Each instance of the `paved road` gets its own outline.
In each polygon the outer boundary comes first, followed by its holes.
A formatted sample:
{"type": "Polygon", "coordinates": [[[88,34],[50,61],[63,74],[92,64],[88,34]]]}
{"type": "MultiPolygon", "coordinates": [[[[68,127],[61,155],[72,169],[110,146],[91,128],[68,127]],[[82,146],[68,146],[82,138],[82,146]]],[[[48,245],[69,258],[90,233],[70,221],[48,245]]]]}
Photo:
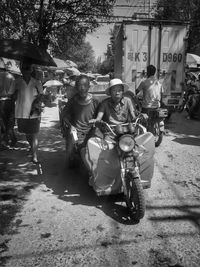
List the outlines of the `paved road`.
{"type": "Polygon", "coordinates": [[[64,165],[65,161],[64,142],[59,130],[57,106],[45,110],[40,137],[40,147],[39,156],[42,163],[42,169],[37,168],[30,162],[27,153],[27,145],[22,136],[18,136],[20,140],[16,150],[1,152],[0,171],[1,169],[0,202],[1,219],[0,224],[0,266],[13,267],[49,266],[53,267],[80,266],[153,266],[173,266],[196,267],[200,265],[200,122],[186,120],[184,114],[174,114],[167,126],[168,130],[163,142],[160,147],[156,149],[155,162],[155,172],[151,189],[145,191],[147,208],[145,218],[141,220],[139,224],[133,224],[128,220],[125,205],[118,199],[98,198],[87,184],[87,173],[82,168],[74,172],[66,170],[64,165]]]}

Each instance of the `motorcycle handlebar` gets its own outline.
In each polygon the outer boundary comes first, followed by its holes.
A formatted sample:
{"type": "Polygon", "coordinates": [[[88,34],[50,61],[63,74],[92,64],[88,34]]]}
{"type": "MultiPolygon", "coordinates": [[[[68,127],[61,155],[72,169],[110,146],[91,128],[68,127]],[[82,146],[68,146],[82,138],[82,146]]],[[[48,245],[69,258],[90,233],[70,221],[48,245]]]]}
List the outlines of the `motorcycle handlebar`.
{"type": "MultiPolygon", "coordinates": [[[[94,120],[90,120],[89,123],[90,124],[95,125],[93,126],[98,126],[98,124],[100,124],[106,126],[107,130],[108,129],[115,137],[116,135],[113,130],[113,128],[116,128],[119,124],[111,124],[111,125],[104,121],[103,120],[99,121],[94,120]]],[[[141,114],[140,113],[134,122],[129,122],[120,124],[122,126],[127,126],[131,123],[135,126],[137,126],[139,121],[139,120],[143,118],[143,115],[141,114]]]]}

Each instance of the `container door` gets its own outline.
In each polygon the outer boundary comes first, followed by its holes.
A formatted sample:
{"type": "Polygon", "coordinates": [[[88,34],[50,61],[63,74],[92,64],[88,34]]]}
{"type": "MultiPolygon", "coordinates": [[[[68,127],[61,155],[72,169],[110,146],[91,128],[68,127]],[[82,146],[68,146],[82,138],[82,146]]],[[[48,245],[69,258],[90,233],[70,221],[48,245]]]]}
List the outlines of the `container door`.
{"type": "Polygon", "coordinates": [[[138,87],[140,83],[142,78],[144,78],[144,73],[146,69],[147,63],[148,65],[149,51],[149,26],[147,25],[141,25],[132,24],[128,25],[125,25],[124,32],[125,36],[124,47],[124,60],[123,64],[124,68],[123,71],[124,75],[123,80],[130,85],[132,90],[134,91],[138,87]]]}
{"type": "Polygon", "coordinates": [[[182,90],[182,85],[181,85],[184,80],[184,73],[185,51],[185,44],[184,40],[186,33],[186,28],[183,26],[163,26],[161,34],[160,65],[160,78],[163,85],[164,92],[164,96],[166,99],[165,104],[170,104],[174,105],[178,104],[179,100],[182,90]]]}

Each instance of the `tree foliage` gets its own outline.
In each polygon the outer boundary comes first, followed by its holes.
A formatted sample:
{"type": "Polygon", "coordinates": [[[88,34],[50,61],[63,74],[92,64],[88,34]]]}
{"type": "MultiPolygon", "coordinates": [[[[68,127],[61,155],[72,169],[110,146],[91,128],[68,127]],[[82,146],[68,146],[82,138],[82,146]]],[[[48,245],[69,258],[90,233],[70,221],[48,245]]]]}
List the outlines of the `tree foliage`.
{"type": "Polygon", "coordinates": [[[105,59],[102,63],[98,65],[98,69],[97,71],[103,74],[103,75],[114,72],[114,55],[115,51],[114,40],[115,37],[114,30],[111,30],[109,34],[110,34],[110,42],[107,46],[107,49],[105,55],[105,59]]]}
{"type": "Polygon", "coordinates": [[[113,5],[116,0],[43,0],[0,0],[0,33],[3,38],[26,38],[30,41],[41,46],[47,47],[49,43],[56,43],[56,34],[58,30],[64,28],[68,29],[69,35],[71,30],[77,32],[78,28],[82,34],[93,31],[97,27],[99,26],[99,17],[106,16],[112,13],[113,5]]]}
{"type": "Polygon", "coordinates": [[[200,15],[199,17],[200,11],[200,1],[198,0],[178,0],[180,1],[174,0],[159,0],[157,4],[156,13],[155,11],[155,16],[157,19],[176,20],[189,23],[188,38],[188,51],[196,50],[194,49],[199,45],[200,41],[200,15]]]}
{"type": "Polygon", "coordinates": [[[95,58],[93,49],[89,42],[87,42],[83,41],[79,46],[73,46],[70,48],[72,57],[71,58],[72,61],[76,62],[80,71],[86,73],[93,70],[95,65],[95,58]]]}

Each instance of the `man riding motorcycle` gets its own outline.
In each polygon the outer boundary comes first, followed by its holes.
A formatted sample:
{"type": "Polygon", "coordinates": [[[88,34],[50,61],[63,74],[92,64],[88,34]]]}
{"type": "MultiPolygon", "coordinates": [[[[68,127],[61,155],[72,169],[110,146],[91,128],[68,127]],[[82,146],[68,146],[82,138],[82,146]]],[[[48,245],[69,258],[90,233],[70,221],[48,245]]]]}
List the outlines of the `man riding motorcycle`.
{"type": "Polygon", "coordinates": [[[161,104],[161,98],[163,89],[161,84],[157,79],[155,76],[156,71],[156,67],[152,65],[148,65],[147,68],[147,78],[143,81],[140,84],[136,91],[136,94],[142,93],[143,100],[142,103],[142,112],[147,114],[149,118],[145,125],[149,131],[153,133],[155,137],[155,144],[157,147],[161,143],[164,130],[164,122],[162,118],[166,117],[167,115],[167,110],[164,110],[159,113],[159,111],[157,112],[158,108],[160,108],[161,104]]]}
{"type": "Polygon", "coordinates": [[[123,96],[123,93],[128,90],[128,86],[125,84],[119,79],[115,78],[115,79],[110,80],[109,88],[107,88],[106,93],[106,94],[110,96],[110,97],[104,100],[100,105],[97,116],[96,121],[99,121],[103,119],[104,121],[110,124],[120,124],[126,122],[135,120],[136,117],[134,107],[130,98],[123,96]]]}
{"type": "Polygon", "coordinates": [[[155,76],[156,71],[156,67],[152,65],[148,65],[147,68],[147,78],[143,81],[140,84],[136,91],[136,95],[137,94],[142,91],[143,95],[143,100],[142,104],[143,112],[148,112],[148,110],[153,108],[155,109],[160,107],[161,98],[162,90],[162,86],[155,76]]]}

